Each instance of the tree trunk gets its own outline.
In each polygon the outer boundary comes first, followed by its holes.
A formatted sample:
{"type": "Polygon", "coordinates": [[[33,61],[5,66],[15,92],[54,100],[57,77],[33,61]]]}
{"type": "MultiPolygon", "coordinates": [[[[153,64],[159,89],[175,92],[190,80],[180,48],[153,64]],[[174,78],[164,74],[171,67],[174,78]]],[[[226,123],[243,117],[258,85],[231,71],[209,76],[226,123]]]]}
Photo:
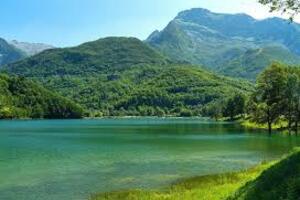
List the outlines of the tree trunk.
{"type": "Polygon", "coordinates": [[[271,118],[270,109],[268,109],[267,114],[267,116],[268,130],[270,136],[272,133],[272,122],[271,118]]]}
{"type": "Polygon", "coordinates": [[[296,120],[295,125],[295,133],[297,137],[298,134],[298,120],[296,120]]]}
{"type": "Polygon", "coordinates": [[[292,126],[292,122],[291,118],[289,118],[288,125],[288,131],[290,136],[291,134],[292,130],[291,132],[292,126]]]}
{"type": "Polygon", "coordinates": [[[268,124],[268,130],[270,136],[272,133],[272,122],[269,121],[268,124]]]}

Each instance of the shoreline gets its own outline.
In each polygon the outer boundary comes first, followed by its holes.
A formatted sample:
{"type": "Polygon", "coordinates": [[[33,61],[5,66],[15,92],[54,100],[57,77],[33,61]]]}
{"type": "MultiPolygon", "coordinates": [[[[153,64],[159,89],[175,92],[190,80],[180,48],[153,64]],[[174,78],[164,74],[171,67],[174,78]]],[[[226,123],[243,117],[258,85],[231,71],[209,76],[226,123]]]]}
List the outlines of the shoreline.
{"type": "Polygon", "coordinates": [[[163,199],[172,200],[207,200],[236,199],[243,193],[247,192],[246,188],[250,185],[255,185],[257,181],[263,177],[263,175],[273,173],[271,171],[287,163],[293,157],[300,157],[300,148],[298,147],[289,153],[283,156],[279,159],[267,162],[263,162],[255,166],[248,169],[239,171],[220,174],[192,177],[179,180],[163,190],[136,190],[134,189],[130,190],[107,192],[90,195],[89,200],[153,200],[159,200],[163,199]]]}
{"type": "MultiPolygon", "coordinates": [[[[40,121],[63,120],[67,121],[72,120],[92,120],[119,119],[193,119],[197,120],[198,119],[203,121],[220,122],[225,122],[227,121],[217,121],[211,118],[207,117],[196,117],[198,116],[192,117],[185,117],[167,116],[163,117],[157,116],[106,116],[104,117],[91,117],[77,118],[53,119],[47,119],[43,118],[39,119],[28,118],[4,119],[0,119],[0,123],[2,121],[40,121]]],[[[229,123],[236,123],[234,122],[227,122],[229,123]]]]}
{"type": "Polygon", "coordinates": [[[191,197],[199,197],[196,199],[211,200],[217,200],[230,197],[236,191],[247,183],[254,180],[258,177],[266,170],[274,165],[280,161],[275,159],[275,161],[263,162],[247,169],[234,172],[216,174],[192,177],[180,179],[171,184],[165,188],[144,190],[138,189],[133,189],[117,191],[105,192],[94,194],[90,196],[89,200],[130,200],[134,199],[141,200],[158,200],[162,199],[175,200],[188,199],[186,200],[195,199],[191,197]]]}

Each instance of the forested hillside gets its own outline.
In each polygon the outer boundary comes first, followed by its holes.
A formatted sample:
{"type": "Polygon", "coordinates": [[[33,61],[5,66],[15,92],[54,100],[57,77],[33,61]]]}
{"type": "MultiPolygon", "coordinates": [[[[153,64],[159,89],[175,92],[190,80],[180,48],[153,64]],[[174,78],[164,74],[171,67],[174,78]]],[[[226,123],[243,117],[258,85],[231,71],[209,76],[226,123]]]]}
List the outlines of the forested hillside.
{"type": "Polygon", "coordinates": [[[19,78],[14,76],[10,77],[4,74],[0,74],[0,119],[27,118],[46,118],[50,119],[55,118],[79,118],[83,117],[83,109],[79,106],[73,102],[40,86],[32,81],[23,78],[19,78]]]}
{"type": "Polygon", "coordinates": [[[235,94],[243,94],[251,91],[252,85],[246,82],[222,77],[206,71],[197,67],[177,65],[165,67],[149,65],[138,65],[121,72],[116,72],[102,73],[95,76],[84,77],[78,76],[56,77],[49,77],[45,79],[38,79],[49,88],[62,94],[69,97],[89,110],[96,112],[96,116],[118,116],[122,115],[145,116],[164,116],[168,115],[177,116],[197,116],[201,115],[210,116],[214,116],[217,112],[221,112],[222,105],[230,97],[235,94]]]}
{"type": "Polygon", "coordinates": [[[85,43],[79,46],[71,48],[64,48],[47,50],[38,55],[7,66],[5,68],[6,70],[15,74],[31,77],[65,76],[67,75],[74,76],[72,75],[89,76],[100,72],[117,71],[122,71],[135,64],[153,64],[160,65],[168,63],[168,59],[138,39],[132,38],[118,38],[107,38],[92,42],[85,43]]]}
{"type": "Polygon", "coordinates": [[[221,106],[227,99],[236,94],[245,94],[252,90],[252,85],[248,82],[223,77],[204,70],[198,66],[174,64],[169,59],[157,52],[147,45],[140,41],[134,38],[106,38],[91,42],[72,48],[48,50],[36,56],[29,58],[17,63],[5,66],[5,70],[11,73],[32,78],[40,82],[46,87],[70,98],[81,105],[92,113],[92,116],[118,116],[122,115],[163,116],[169,115],[176,116],[214,116],[221,112],[221,106]]]}

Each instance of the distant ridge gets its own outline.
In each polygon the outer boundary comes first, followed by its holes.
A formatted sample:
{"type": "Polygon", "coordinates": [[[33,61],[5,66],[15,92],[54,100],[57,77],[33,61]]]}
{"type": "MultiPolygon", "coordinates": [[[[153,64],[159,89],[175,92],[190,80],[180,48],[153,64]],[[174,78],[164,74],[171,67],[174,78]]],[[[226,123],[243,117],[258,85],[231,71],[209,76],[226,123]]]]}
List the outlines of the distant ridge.
{"type": "Polygon", "coordinates": [[[5,40],[1,38],[0,39],[0,66],[3,65],[15,62],[16,61],[20,60],[26,56],[22,51],[16,48],[12,45],[11,45],[5,40]]]}
{"type": "Polygon", "coordinates": [[[257,20],[250,16],[245,14],[223,14],[211,12],[208,9],[196,8],[188,10],[179,13],[175,19],[170,22],[164,30],[160,31],[156,31],[149,36],[147,43],[174,60],[179,60],[203,65],[208,69],[231,76],[254,80],[258,73],[273,61],[280,61],[289,64],[300,64],[300,24],[292,23],[280,18],[270,18],[263,20],[257,20]],[[249,59],[254,57],[248,53],[257,50],[260,53],[255,56],[255,60],[249,59]]]}
{"type": "Polygon", "coordinates": [[[54,46],[41,43],[34,43],[24,42],[20,42],[16,40],[11,40],[13,41],[8,42],[16,48],[21,50],[22,51],[28,56],[32,56],[37,54],[41,52],[49,49],[53,49],[55,48],[54,46]]]}
{"type": "Polygon", "coordinates": [[[107,37],[109,38],[100,39],[92,42],[88,42],[72,48],[60,48],[47,50],[37,55],[13,64],[6,66],[5,69],[18,75],[33,76],[38,75],[38,76],[61,75],[82,75],[86,73],[97,73],[109,70],[120,70],[138,64],[155,64],[159,65],[168,63],[169,61],[166,57],[159,53],[150,46],[135,38],[115,37],[107,37]]]}

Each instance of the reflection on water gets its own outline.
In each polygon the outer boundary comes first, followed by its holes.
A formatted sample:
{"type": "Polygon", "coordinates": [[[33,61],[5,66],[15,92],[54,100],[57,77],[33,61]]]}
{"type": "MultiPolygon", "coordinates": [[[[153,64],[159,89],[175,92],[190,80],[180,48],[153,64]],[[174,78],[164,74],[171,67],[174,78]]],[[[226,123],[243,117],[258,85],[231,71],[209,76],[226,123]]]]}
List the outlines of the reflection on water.
{"type": "Polygon", "coordinates": [[[269,136],[263,133],[249,132],[235,124],[212,122],[208,120],[194,119],[172,119],[145,118],[141,119],[114,119],[92,120],[76,120],[66,121],[62,120],[48,121],[0,121],[0,199],[11,200],[30,200],[41,199],[45,200],[68,199],[86,199],[92,193],[102,191],[109,191],[130,188],[157,188],[165,186],[174,181],[184,177],[218,173],[246,168],[254,165],[262,161],[278,158],[296,146],[300,144],[300,139],[295,137],[269,136]]]}

